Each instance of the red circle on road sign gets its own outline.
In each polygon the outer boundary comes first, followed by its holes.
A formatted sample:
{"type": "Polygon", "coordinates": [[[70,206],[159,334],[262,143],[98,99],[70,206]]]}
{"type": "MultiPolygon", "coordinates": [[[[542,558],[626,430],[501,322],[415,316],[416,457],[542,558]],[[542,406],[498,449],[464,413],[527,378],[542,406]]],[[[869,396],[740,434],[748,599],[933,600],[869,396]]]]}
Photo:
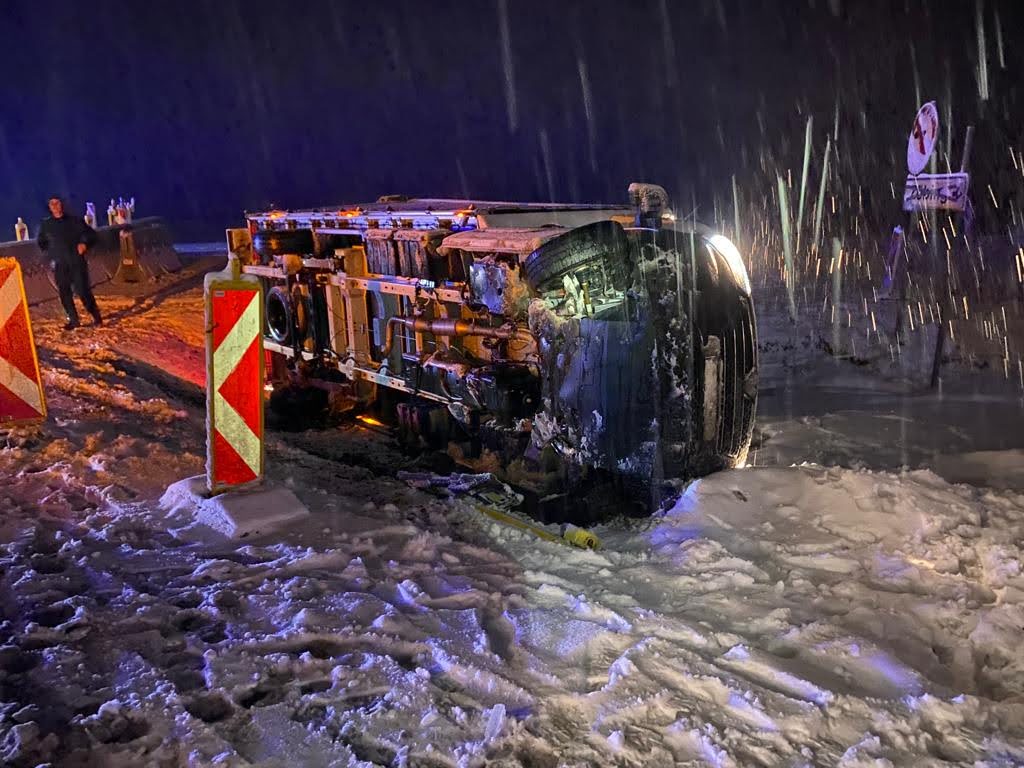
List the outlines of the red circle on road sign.
{"type": "Polygon", "coordinates": [[[908,172],[912,175],[920,174],[925,168],[937,142],[939,127],[939,116],[935,102],[929,102],[921,106],[918,111],[908,139],[907,157],[908,172]]]}

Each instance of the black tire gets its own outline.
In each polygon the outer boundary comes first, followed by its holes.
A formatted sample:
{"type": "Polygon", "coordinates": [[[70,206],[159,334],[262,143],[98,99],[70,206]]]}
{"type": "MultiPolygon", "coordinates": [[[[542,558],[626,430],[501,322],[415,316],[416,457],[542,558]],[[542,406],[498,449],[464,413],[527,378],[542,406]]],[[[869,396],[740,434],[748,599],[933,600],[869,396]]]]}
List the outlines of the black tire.
{"type": "Polygon", "coordinates": [[[625,255],[629,246],[624,230],[616,221],[600,221],[589,225],[571,230],[546,243],[528,256],[524,264],[527,280],[536,290],[542,290],[572,271],[591,262],[606,259],[606,266],[612,273],[613,281],[618,282],[618,277],[626,273],[625,255]]]}
{"type": "Polygon", "coordinates": [[[274,286],[267,294],[265,302],[265,315],[269,334],[277,342],[281,344],[288,344],[292,342],[295,325],[295,313],[291,295],[284,286],[274,286]]]}
{"type": "Polygon", "coordinates": [[[757,335],[753,304],[732,279],[729,265],[723,257],[708,249],[701,249],[696,268],[698,289],[694,325],[694,390],[697,402],[703,402],[706,384],[704,378],[705,353],[704,346],[711,336],[718,339],[720,370],[719,386],[723,395],[719,400],[718,425],[715,438],[710,442],[702,440],[705,428],[703,407],[694,408],[695,450],[691,460],[695,474],[703,474],[720,469],[734,467],[745,461],[753,434],[757,399],[757,335]]]}
{"type": "Polygon", "coordinates": [[[312,288],[310,295],[306,298],[309,311],[310,334],[313,340],[315,351],[332,353],[332,341],[330,333],[330,319],[325,290],[321,287],[312,288]]]}
{"type": "Polygon", "coordinates": [[[695,389],[703,400],[705,390],[703,341],[714,335],[719,341],[721,368],[720,386],[724,395],[720,400],[719,420],[721,427],[716,438],[709,443],[700,439],[704,430],[704,416],[702,408],[695,408],[695,433],[700,449],[695,452],[693,461],[698,468],[708,467],[702,474],[722,468],[733,468],[745,461],[753,435],[757,398],[757,344],[756,327],[752,304],[748,298],[731,289],[702,296],[701,303],[705,305],[703,316],[714,315],[718,321],[711,325],[697,325],[694,337],[695,389]],[[717,298],[719,305],[710,312],[706,306],[717,298]]]}
{"type": "Polygon", "coordinates": [[[296,229],[292,230],[263,230],[256,232],[253,236],[253,246],[256,253],[265,261],[273,257],[287,254],[310,255],[315,252],[315,245],[312,231],[308,229],[296,229]]]}

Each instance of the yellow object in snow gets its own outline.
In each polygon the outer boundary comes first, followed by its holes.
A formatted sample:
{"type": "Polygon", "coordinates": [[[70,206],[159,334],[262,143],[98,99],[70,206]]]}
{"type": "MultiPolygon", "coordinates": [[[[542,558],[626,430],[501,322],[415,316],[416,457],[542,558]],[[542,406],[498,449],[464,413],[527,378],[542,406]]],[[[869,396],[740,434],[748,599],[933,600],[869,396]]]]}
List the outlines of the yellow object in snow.
{"type": "Polygon", "coordinates": [[[584,549],[597,549],[601,546],[597,536],[587,530],[571,525],[563,526],[562,535],[559,536],[539,526],[532,524],[488,506],[481,504],[475,504],[478,510],[497,521],[533,534],[547,541],[560,542],[584,549]]]}
{"type": "Polygon", "coordinates": [[[562,536],[565,541],[574,546],[585,549],[596,549],[600,548],[600,542],[597,536],[589,531],[567,523],[563,528],[562,532],[562,536]]]}

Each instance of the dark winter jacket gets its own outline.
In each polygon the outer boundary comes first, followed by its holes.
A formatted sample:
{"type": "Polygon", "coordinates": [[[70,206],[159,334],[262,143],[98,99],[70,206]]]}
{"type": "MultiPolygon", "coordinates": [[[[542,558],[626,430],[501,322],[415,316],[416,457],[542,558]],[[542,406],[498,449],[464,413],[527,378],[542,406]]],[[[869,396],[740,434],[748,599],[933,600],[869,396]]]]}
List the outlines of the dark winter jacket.
{"type": "Polygon", "coordinates": [[[48,217],[41,221],[37,241],[40,249],[48,255],[51,261],[71,265],[81,258],[76,248],[80,243],[90,247],[96,242],[96,232],[79,217],[66,214],[60,218],[48,217]]]}

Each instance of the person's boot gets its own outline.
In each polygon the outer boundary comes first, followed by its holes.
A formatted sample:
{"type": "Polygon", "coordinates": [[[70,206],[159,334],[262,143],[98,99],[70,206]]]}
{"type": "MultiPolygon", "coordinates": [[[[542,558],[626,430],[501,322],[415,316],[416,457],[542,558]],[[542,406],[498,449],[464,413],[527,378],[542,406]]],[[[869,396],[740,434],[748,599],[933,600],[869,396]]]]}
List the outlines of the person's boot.
{"type": "Polygon", "coordinates": [[[102,317],[100,311],[97,309],[91,313],[95,326],[102,326],[103,324],[102,317]]]}
{"type": "Polygon", "coordinates": [[[64,324],[63,328],[65,331],[69,331],[79,327],[80,323],[77,319],[68,318],[66,323],[64,324]]]}

